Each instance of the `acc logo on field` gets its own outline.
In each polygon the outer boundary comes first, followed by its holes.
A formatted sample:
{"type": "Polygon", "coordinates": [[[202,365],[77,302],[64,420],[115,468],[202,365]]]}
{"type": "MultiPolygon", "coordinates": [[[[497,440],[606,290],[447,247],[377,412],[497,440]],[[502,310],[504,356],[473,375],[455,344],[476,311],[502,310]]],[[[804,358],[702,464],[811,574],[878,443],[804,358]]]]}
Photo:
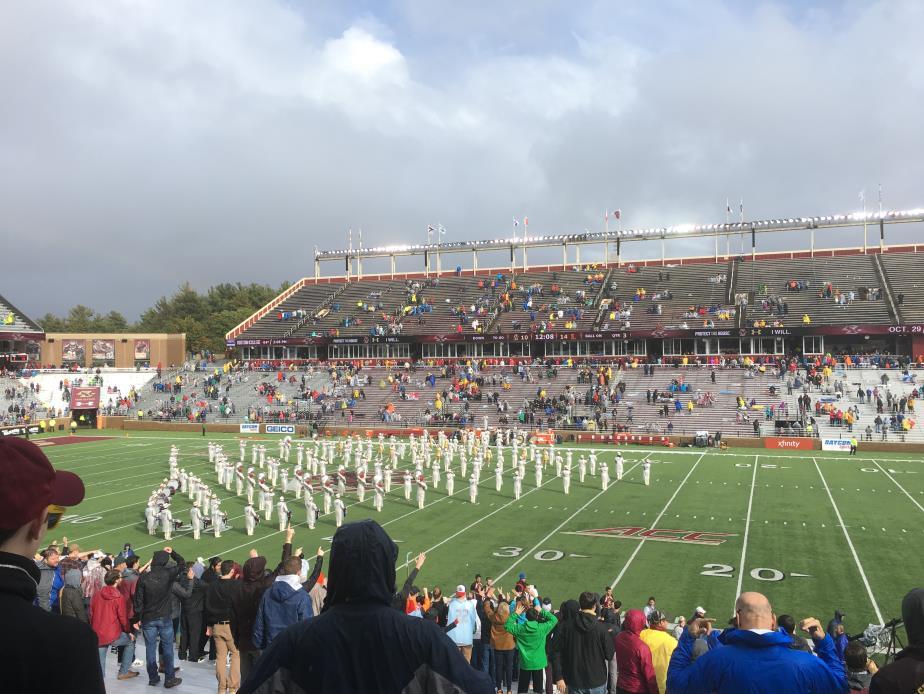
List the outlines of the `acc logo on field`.
{"type": "Polygon", "coordinates": [[[655,528],[647,529],[643,527],[626,527],[591,529],[563,533],[568,534],[596,537],[604,537],[628,539],[645,539],[653,541],[697,544],[714,546],[724,543],[727,538],[738,536],[734,533],[710,532],[655,528]]]}

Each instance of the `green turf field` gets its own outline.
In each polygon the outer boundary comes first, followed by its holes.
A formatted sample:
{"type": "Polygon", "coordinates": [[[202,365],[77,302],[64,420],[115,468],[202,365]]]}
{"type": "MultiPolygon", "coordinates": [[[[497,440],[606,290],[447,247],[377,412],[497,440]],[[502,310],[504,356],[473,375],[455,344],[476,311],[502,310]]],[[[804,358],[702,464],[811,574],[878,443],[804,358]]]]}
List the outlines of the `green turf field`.
{"type": "MultiPolygon", "coordinates": [[[[475,572],[494,577],[500,586],[511,587],[521,570],[556,604],[585,590],[600,591],[609,584],[625,607],[642,606],[650,594],[671,617],[701,605],[722,621],[731,614],[736,595],[744,589],[767,593],[777,612],[828,619],[836,607],[847,612],[848,633],[899,615],[902,595],[924,582],[924,460],[907,455],[794,453],[625,448],[626,476],[603,492],[599,478],[589,476],[582,485],[575,470],[570,495],[563,495],[561,480],[547,470],[540,490],[535,488],[532,466],[528,464],[522,499],[515,502],[509,472],[501,493],[496,493],[492,462],[484,467],[477,506],[468,503],[468,485],[457,476],[454,498],[430,489],[424,510],[405,500],[398,476],[381,514],[374,511],[371,492],[362,505],[348,493],[348,521],[373,516],[399,544],[399,584],[406,572],[406,557],[426,550],[428,558],[417,583],[450,591],[458,583],[470,583],[475,572]],[[642,485],[640,461],[647,455],[653,463],[651,486],[642,485]]],[[[202,437],[163,434],[122,437],[43,449],[57,467],[80,473],[88,487],[86,499],[53,534],[78,541],[83,549],[101,548],[115,553],[128,541],[144,559],[165,542],[146,534],[142,508],[152,489],[167,475],[169,446],[178,443],[181,465],[217,485],[202,437]]],[[[241,515],[245,501],[220,489],[233,528],[217,539],[207,534],[197,543],[188,535],[175,536],[171,543],[185,558],[218,555],[243,561],[251,547],[275,559],[283,541],[275,522],[259,526],[253,539],[246,536],[241,515]]],[[[314,532],[307,529],[303,504],[289,498],[296,526],[295,544],[311,555],[319,544],[328,547],[334,518],[323,516],[314,532]]],[[[173,505],[174,517],[188,523],[189,500],[183,494],[173,505]]],[[[598,458],[609,462],[612,479],[615,448],[598,448],[598,458]]],[[[237,462],[237,440],[226,438],[225,452],[237,462]]],[[[276,454],[276,441],[264,436],[269,455],[276,454]]]]}

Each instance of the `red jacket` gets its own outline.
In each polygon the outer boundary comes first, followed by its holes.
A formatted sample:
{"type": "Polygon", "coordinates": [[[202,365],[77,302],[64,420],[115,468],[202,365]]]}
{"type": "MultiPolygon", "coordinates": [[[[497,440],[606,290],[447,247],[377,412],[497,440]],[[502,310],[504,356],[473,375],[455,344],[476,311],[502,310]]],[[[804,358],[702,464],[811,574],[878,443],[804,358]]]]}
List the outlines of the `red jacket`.
{"type": "Polygon", "coordinates": [[[642,611],[633,609],[627,612],[623,625],[623,629],[615,638],[615,654],[617,661],[617,687],[622,690],[640,694],[660,694],[649,648],[640,638],[639,634],[646,624],[645,616],[642,611]]]}
{"type": "Polygon", "coordinates": [[[92,599],[90,605],[90,624],[97,635],[99,647],[105,646],[116,640],[123,632],[127,633],[131,632],[124,598],[117,588],[110,586],[104,586],[92,599]]]}

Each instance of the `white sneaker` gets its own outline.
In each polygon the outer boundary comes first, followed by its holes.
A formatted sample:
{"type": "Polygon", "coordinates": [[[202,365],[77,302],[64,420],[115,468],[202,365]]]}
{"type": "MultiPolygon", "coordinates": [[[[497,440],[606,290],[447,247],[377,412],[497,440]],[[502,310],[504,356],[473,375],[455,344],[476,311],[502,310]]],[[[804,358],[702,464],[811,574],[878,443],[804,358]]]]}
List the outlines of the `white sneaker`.
{"type": "Polygon", "coordinates": [[[145,664],[139,659],[135,659],[132,664],[133,667],[141,667],[145,664]]]}

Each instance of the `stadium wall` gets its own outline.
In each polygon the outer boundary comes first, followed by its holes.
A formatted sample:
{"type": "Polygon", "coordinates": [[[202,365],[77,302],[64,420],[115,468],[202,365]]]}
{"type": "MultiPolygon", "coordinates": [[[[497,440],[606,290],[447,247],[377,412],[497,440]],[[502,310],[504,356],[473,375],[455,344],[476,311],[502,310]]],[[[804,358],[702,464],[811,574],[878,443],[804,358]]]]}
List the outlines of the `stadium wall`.
{"type": "Polygon", "coordinates": [[[91,367],[104,364],[116,368],[132,368],[143,365],[166,367],[182,363],[186,356],[186,334],[145,333],[47,333],[45,341],[40,346],[39,363],[44,366],[66,367],[72,364],[82,367],[91,367]]]}

